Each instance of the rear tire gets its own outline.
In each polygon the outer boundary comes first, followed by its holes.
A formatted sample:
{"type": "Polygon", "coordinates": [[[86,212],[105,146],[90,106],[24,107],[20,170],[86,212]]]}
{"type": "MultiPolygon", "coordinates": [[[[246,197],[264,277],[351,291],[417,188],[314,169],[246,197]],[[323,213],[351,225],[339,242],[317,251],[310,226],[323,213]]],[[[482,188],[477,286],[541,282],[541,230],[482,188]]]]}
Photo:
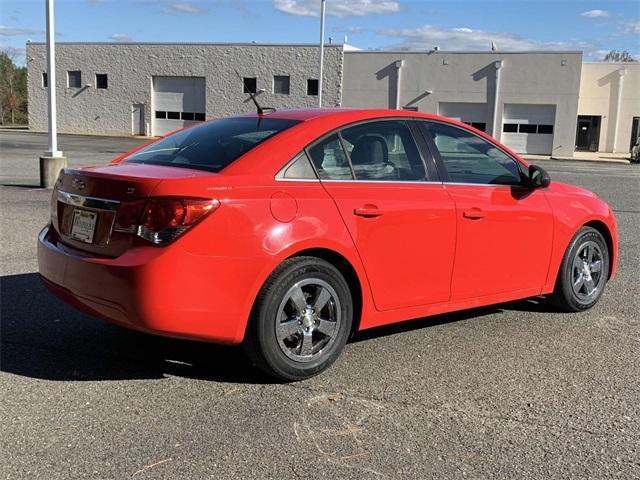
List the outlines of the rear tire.
{"type": "Polygon", "coordinates": [[[343,276],[332,264],[315,257],[294,257],[283,262],[269,277],[260,291],[251,315],[244,343],[245,350],[253,363],[270,376],[287,381],[301,380],[315,375],[327,368],[337,359],[343,349],[351,330],[353,314],[353,303],[349,287],[343,276]]]}
{"type": "Polygon", "coordinates": [[[610,257],[606,242],[601,233],[592,227],[582,227],[576,234],[567,248],[559,272],[553,296],[554,303],[562,310],[570,312],[578,312],[588,310],[598,302],[604,291],[608,278],[610,257]]]}

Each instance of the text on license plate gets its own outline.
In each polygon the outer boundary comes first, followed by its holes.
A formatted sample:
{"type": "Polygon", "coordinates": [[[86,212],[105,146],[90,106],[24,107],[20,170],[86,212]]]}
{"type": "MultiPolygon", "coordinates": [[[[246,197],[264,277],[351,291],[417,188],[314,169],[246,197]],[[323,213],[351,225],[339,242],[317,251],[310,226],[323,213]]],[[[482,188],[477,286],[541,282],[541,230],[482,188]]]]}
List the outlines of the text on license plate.
{"type": "Polygon", "coordinates": [[[73,221],[71,231],[71,238],[87,243],[92,243],[96,226],[98,214],[96,213],[80,209],[75,209],[73,215],[73,221]]]}

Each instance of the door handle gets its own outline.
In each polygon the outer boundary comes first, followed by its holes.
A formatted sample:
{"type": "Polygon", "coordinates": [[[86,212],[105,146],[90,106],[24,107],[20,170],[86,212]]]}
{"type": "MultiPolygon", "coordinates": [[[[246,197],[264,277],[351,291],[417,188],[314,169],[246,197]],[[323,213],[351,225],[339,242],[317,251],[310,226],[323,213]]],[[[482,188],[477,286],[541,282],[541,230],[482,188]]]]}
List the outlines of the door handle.
{"type": "Polygon", "coordinates": [[[355,215],[367,218],[371,218],[380,216],[384,214],[384,212],[374,205],[367,204],[361,207],[354,209],[354,213],[355,215]]]}
{"type": "Polygon", "coordinates": [[[463,216],[466,218],[473,219],[481,219],[485,217],[486,217],[486,213],[482,210],[479,208],[475,207],[470,209],[463,212],[463,216]]]}

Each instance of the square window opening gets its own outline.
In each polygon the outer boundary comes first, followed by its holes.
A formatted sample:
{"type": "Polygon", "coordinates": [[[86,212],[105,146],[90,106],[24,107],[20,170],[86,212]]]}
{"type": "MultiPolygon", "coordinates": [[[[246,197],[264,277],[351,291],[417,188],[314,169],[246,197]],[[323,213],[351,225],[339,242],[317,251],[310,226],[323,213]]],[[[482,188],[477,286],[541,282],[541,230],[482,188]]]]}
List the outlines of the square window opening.
{"type": "Polygon", "coordinates": [[[257,78],[255,77],[244,77],[243,80],[243,93],[249,93],[256,94],[257,92],[257,78]]]}
{"type": "Polygon", "coordinates": [[[319,83],[318,79],[307,79],[307,95],[312,96],[317,96],[319,91],[319,83]]]}
{"type": "Polygon", "coordinates": [[[82,80],[81,71],[67,71],[68,88],[81,88],[82,86],[82,80]]]}
{"type": "Polygon", "coordinates": [[[286,76],[276,75],[274,78],[274,94],[279,94],[290,95],[290,77],[286,76]]]}
{"type": "Polygon", "coordinates": [[[107,74],[96,74],[96,88],[99,89],[107,89],[108,87],[108,78],[107,74]]]}
{"type": "Polygon", "coordinates": [[[514,123],[505,123],[503,126],[503,132],[508,133],[517,133],[518,131],[518,124],[514,123]]]}
{"type": "Polygon", "coordinates": [[[47,72],[43,72],[42,75],[42,87],[44,88],[48,88],[48,76],[47,72]]]}

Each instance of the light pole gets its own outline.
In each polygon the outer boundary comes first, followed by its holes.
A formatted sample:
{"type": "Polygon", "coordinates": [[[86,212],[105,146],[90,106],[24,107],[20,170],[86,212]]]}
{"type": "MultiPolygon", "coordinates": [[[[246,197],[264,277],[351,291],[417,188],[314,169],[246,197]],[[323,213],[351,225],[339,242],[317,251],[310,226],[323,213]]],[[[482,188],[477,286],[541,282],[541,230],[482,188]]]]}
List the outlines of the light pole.
{"type": "Polygon", "coordinates": [[[325,0],[321,0],[320,28],[320,51],[319,68],[318,91],[318,105],[320,109],[322,106],[322,100],[323,78],[323,70],[324,48],[324,32],[325,10],[325,0]]]}
{"type": "Polygon", "coordinates": [[[44,156],[40,157],[40,186],[44,188],[50,188],[54,185],[60,170],[66,166],[67,162],[61,151],[58,150],[57,139],[56,110],[56,81],[55,58],[55,36],[54,13],[54,0],[45,0],[46,6],[46,26],[47,48],[47,80],[48,102],[48,149],[44,156]]]}

